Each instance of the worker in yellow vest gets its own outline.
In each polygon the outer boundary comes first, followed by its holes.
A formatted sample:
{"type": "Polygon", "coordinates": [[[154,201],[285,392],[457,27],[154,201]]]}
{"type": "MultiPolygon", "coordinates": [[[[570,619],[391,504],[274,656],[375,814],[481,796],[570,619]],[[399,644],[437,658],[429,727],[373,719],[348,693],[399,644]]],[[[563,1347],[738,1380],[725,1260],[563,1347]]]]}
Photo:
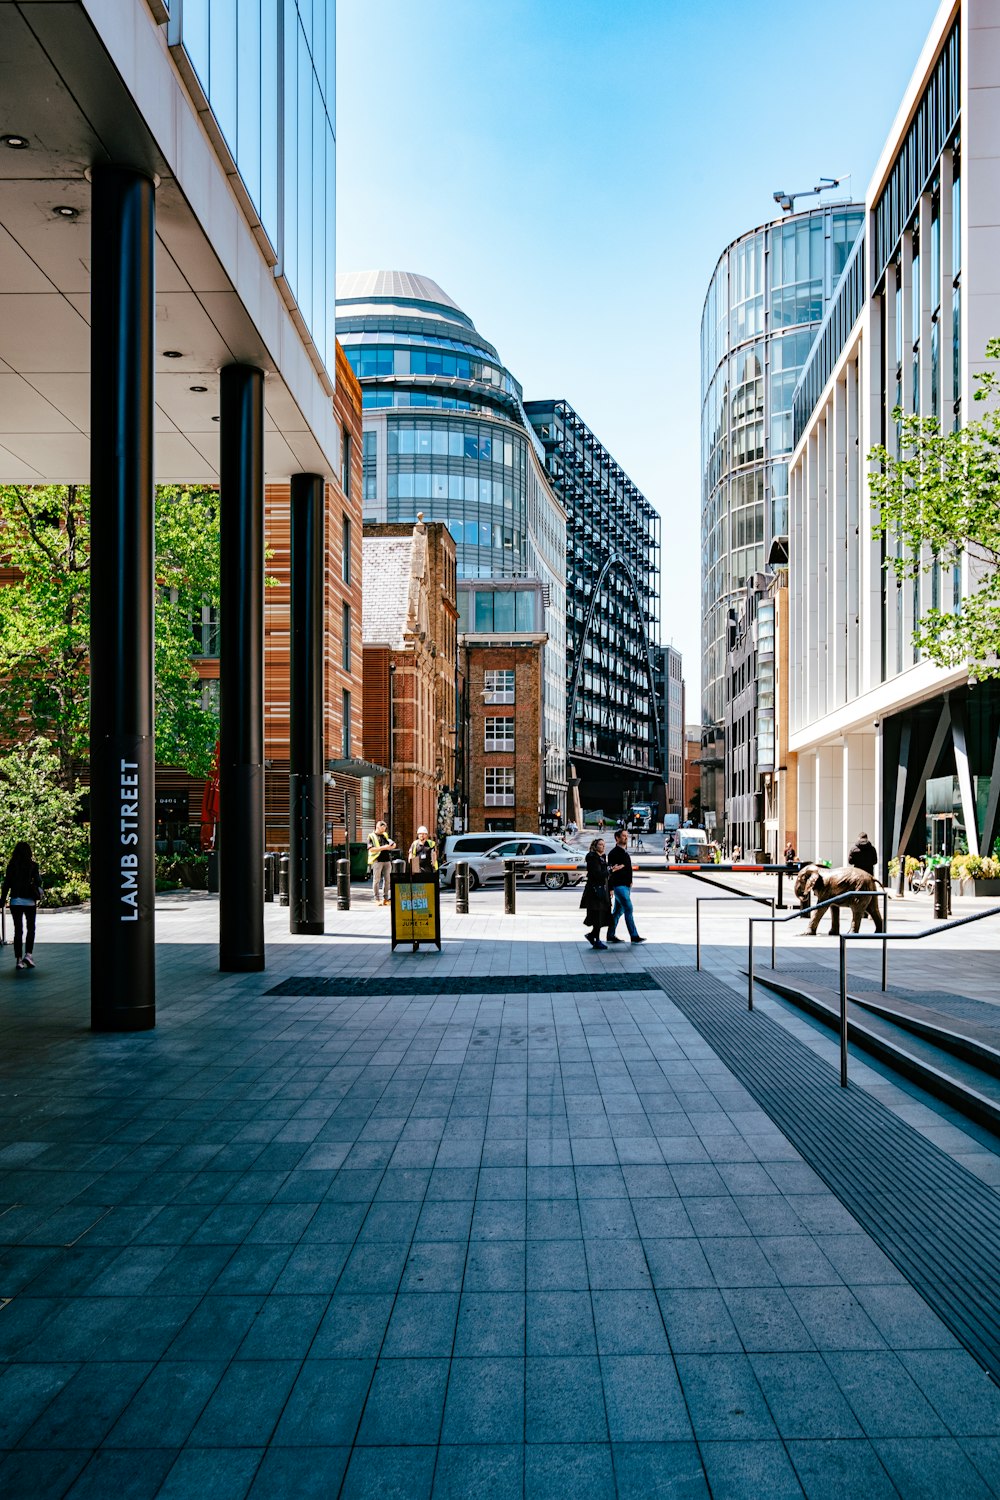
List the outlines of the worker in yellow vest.
{"type": "Polygon", "coordinates": [[[434,874],[439,868],[436,841],[430,837],[428,829],[422,825],[417,829],[417,837],[411,845],[408,854],[411,873],[427,877],[434,874]]]}
{"type": "Polygon", "coordinates": [[[376,905],[390,905],[390,876],[393,853],[397,846],[389,834],[385,820],[381,820],[376,823],[374,831],[368,836],[368,868],[373,880],[373,899],[376,905]]]}

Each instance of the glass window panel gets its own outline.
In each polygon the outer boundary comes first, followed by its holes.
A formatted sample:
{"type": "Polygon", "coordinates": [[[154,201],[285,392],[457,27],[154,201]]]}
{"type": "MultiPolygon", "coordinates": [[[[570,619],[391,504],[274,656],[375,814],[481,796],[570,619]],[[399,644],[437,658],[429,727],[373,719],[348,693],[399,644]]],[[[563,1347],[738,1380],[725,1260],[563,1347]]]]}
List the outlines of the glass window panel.
{"type": "Polygon", "coordinates": [[[495,623],[494,628],[497,633],[515,630],[515,595],[512,591],[497,592],[495,596],[494,615],[495,623]]]}
{"type": "Polygon", "coordinates": [[[535,627],[534,594],[525,590],[517,592],[515,596],[516,600],[515,612],[516,620],[516,628],[520,630],[533,631],[535,627]]]}
{"type": "Polygon", "coordinates": [[[478,591],[475,596],[475,632],[492,633],[493,629],[493,606],[494,596],[492,592],[486,591],[478,591]]]}

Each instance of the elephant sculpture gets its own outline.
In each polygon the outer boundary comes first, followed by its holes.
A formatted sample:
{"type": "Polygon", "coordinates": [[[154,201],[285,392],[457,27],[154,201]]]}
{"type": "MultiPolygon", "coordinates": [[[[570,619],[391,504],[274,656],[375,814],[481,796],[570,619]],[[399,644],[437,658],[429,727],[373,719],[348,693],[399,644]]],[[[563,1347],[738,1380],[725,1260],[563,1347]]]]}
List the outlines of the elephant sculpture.
{"type": "MultiPolygon", "coordinates": [[[[808,864],[801,867],[797,874],[794,885],[794,893],[804,908],[836,897],[857,893],[855,898],[828,908],[831,918],[830,935],[839,935],[841,905],[850,907],[852,915],[852,932],[860,931],[861,919],[866,913],[871,916],[877,932],[884,930],[877,892],[884,888],[877,879],[863,870],[852,866],[827,869],[814,864],[808,864]]],[[[808,931],[810,936],[816,934],[823,911],[817,908],[813,913],[808,931]]]]}

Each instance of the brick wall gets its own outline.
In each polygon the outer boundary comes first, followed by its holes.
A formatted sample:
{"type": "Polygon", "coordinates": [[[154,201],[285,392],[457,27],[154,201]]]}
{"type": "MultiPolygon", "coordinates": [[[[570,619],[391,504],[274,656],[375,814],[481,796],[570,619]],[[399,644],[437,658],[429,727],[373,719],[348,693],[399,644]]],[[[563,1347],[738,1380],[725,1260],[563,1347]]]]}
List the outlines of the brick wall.
{"type": "Polygon", "coordinates": [[[471,831],[486,829],[487,822],[508,821],[518,831],[538,830],[542,800],[542,644],[513,647],[469,644],[468,648],[469,754],[470,777],[469,796],[469,822],[471,831]],[[509,768],[514,770],[514,807],[485,805],[485,773],[488,767],[509,768]],[[484,673],[489,670],[513,670],[515,674],[515,700],[513,705],[483,703],[484,673]],[[486,717],[514,719],[515,744],[513,753],[485,749],[486,717]]]}

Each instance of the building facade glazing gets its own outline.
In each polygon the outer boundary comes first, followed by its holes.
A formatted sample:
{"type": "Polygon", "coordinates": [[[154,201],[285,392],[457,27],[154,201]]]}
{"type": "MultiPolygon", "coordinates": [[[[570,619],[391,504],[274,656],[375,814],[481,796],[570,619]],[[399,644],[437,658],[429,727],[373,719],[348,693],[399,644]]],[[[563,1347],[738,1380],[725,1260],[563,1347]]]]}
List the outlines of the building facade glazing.
{"type": "Polygon", "coordinates": [[[663,768],[661,764],[663,707],[657,690],[652,651],[659,633],[660,516],[567,401],[527,402],[524,408],[544,447],[548,476],[568,515],[567,579],[567,747],[579,781],[582,806],[620,812],[630,798],[657,801],[663,768]]]}
{"type": "Polygon", "coordinates": [[[471,319],[431,279],[402,272],[347,273],[339,278],[337,330],[347,357],[362,385],[364,409],[363,510],[366,521],[414,522],[419,511],[426,519],[445,522],[455,540],[459,580],[532,580],[537,588],[474,591],[460,588],[461,632],[498,635],[545,633],[543,684],[547,787],[560,812],[566,813],[566,516],[547,479],[543,449],[526,415],[518,383],[504,367],[495,348],[479,335],[471,319]]]}
{"type": "Polygon", "coordinates": [[[182,70],[200,86],[222,139],[257,222],[258,237],[283,291],[300,315],[330,379],[335,371],[334,299],[335,191],[335,8],[332,3],[314,5],[303,0],[189,0],[173,0],[167,35],[175,56],[190,65],[182,70]]]}
{"type": "MultiPolygon", "coordinates": [[[[861,205],[835,203],[792,215],[743,235],[724,250],[713,275],[704,304],[701,333],[702,448],[702,678],[703,724],[714,738],[725,717],[727,622],[740,603],[747,580],[764,568],[773,539],[788,535],[788,459],[793,447],[793,392],[812,343],[865,218],[861,205]]],[[[703,757],[703,803],[722,816],[722,798],[713,778],[722,761],[716,752],[703,757]]]]}

